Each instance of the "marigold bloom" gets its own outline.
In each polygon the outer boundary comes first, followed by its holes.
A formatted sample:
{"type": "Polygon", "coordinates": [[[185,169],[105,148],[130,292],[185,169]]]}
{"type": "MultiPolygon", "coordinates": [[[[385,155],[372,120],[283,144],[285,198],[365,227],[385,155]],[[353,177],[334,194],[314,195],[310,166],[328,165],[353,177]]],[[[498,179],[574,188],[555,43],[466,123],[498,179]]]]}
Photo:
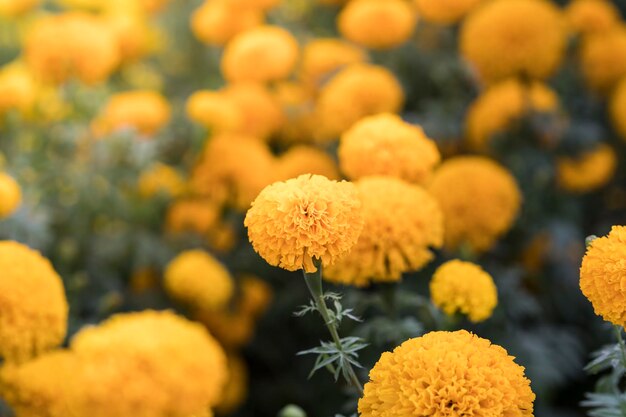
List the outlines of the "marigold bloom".
{"type": "Polygon", "coordinates": [[[186,105],[186,113],[191,120],[208,128],[214,133],[219,134],[219,133],[236,131],[242,127],[243,117],[241,110],[227,95],[217,91],[199,90],[191,95],[188,99],[186,105]]]}
{"type": "Polygon", "coordinates": [[[164,278],[165,289],[173,298],[197,308],[216,310],[225,307],[232,297],[234,290],[233,280],[228,271],[220,262],[207,253],[201,250],[188,250],[180,254],[169,263],[165,271],[164,278]]]}
{"type": "Polygon", "coordinates": [[[453,24],[458,22],[483,0],[441,0],[437,1],[425,0],[415,0],[417,11],[420,17],[427,21],[440,24],[453,24]]]}
{"type": "Polygon", "coordinates": [[[607,321],[620,326],[626,326],[626,293],[621,283],[626,279],[626,269],[624,269],[624,261],[626,257],[626,226],[613,226],[610,232],[607,236],[594,239],[588,247],[586,253],[583,258],[580,270],[580,287],[584,295],[592,303],[595,313],[607,321]]]}
{"type": "Polygon", "coordinates": [[[622,26],[617,26],[609,31],[592,34],[584,38],[581,44],[580,51],[580,63],[585,80],[588,87],[593,90],[602,93],[610,93],[611,91],[626,74],[626,28],[622,26]]]}
{"type": "Polygon", "coordinates": [[[619,11],[610,1],[604,0],[574,0],[568,4],[565,9],[565,13],[570,30],[576,33],[588,34],[604,32],[618,26],[620,19],[620,15],[619,11]]]}
{"type": "Polygon", "coordinates": [[[364,417],[395,416],[399,417],[420,416],[442,417],[453,415],[465,416],[478,415],[489,417],[509,416],[532,417],[535,396],[530,387],[530,382],[524,375],[524,368],[516,364],[503,348],[466,331],[462,330],[454,332],[432,332],[405,342],[391,352],[385,352],[370,372],[370,380],[365,386],[364,394],[358,403],[359,416],[364,417]]]}
{"type": "Polygon", "coordinates": [[[22,113],[26,113],[33,108],[37,100],[38,86],[36,81],[33,76],[22,63],[14,62],[0,68],[0,117],[6,112],[10,110],[17,110],[22,113]]]}
{"type": "Polygon", "coordinates": [[[104,81],[116,68],[120,60],[118,43],[114,33],[100,18],[82,13],[65,13],[40,18],[33,25],[25,39],[24,52],[25,61],[32,71],[44,80],[56,83],[61,83],[71,78],[77,78],[85,83],[92,84],[104,81]]]}
{"type": "Polygon", "coordinates": [[[24,14],[28,12],[37,7],[41,0],[0,0],[0,16],[11,17],[19,16],[24,14]]]}
{"type": "Polygon", "coordinates": [[[317,136],[319,140],[332,140],[339,136],[359,120],[365,116],[388,112],[394,113],[400,110],[404,101],[404,95],[401,85],[392,73],[383,67],[365,64],[355,64],[343,69],[328,82],[321,90],[316,108],[317,136]]]}
{"type": "Polygon", "coordinates": [[[465,262],[458,260],[451,260],[438,267],[433,276],[430,283],[430,293],[433,304],[444,311],[447,315],[451,316],[458,312],[467,315],[472,322],[480,322],[489,318],[497,304],[497,290],[492,277],[479,266],[470,262],[465,262]]]}
{"type": "Polygon", "coordinates": [[[453,158],[446,161],[436,170],[428,189],[438,201],[444,213],[445,248],[453,251],[463,245],[468,245],[473,251],[480,252],[487,250],[493,246],[498,238],[512,227],[520,208],[522,196],[514,178],[507,170],[495,162],[483,157],[466,156],[453,158]]]}
{"type": "Polygon", "coordinates": [[[380,49],[387,49],[401,45],[410,38],[416,25],[417,17],[412,3],[406,0],[351,0],[342,10],[338,18],[338,27],[340,32],[346,39],[369,48],[380,49]]]}
{"type": "Polygon", "coordinates": [[[564,20],[558,8],[547,0],[511,0],[491,2],[479,8],[466,19],[461,30],[460,41],[461,53],[476,69],[481,77],[488,82],[494,82],[508,77],[520,75],[541,79],[547,78],[558,68],[563,56],[567,40],[564,20]]]}
{"type": "Polygon", "coordinates": [[[326,152],[314,147],[303,145],[299,145],[291,148],[278,158],[278,165],[276,169],[278,179],[285,180],[307,173],[321,175],[333,180],[341,179],[335,161],[326,152]]]}
{"type": "Polygon", "coordinates": [[[557,181],[560,187],[568,191],[576,193],[584,193],[599,189],[607,184],[613,177],[617,167],[617,156],[612,147],[606,144],[600,144],[595,148],[582,154],[577,157],[562,157],[557,160],[557,181]]]}
{"type": "Polygon", "coordinates": [[[237,35],[227,44],[222,57],[221,65],[222,73],[227,80],[233,82],[262,82],[279,80],[287,77],[292,71],[297,63],[299,51],[298,43],[294,36],[284,29],[276,26],[263,26],[250,29],[237,35]]]}
{"type": "Polygon", "coordinates": [[[299,74],[302,81],[316,88],[320,87],[326,79],[336,71],[346,66],[353,64],[366,62],[368,58],[366,52],[362,49],[342,40],[333,38],[319,38],[311,41],[303,48],[299,74]]]}
{"type": "Polygon", "coordinates": [[[128,128],[132,128],[143,135],[150,136],[154,135],[160,130],[169,122],[171,115],[171,110],[168,101],[161,94],[151,91],[130,91],[112,95],[109,99],[101,113],[94,122],[94,128],[97,134],[105,134],[128,128]]]}
{"type": "Polygon", "coordinates": [[[9,216],[15,212],[19,207],[22,201],[22,195],[20,186],[12,177],[5,173],[0,172],[0,220],[9,216]]]}
{"type": "Polygon", "coordinates": [[[118,46],[121,59],[123,63],[131,63],[145,56],[155,48],[155,35],[153,30],[148,24],[146,18],[142,15],[134,13],[109,13],[104,16],[104,22],[108,26],[115,36],[118,46]]]}
{"type": "Polygon", "coordinates": [[[205,235],[209,233],[219,220],[221,206],[215,201],[209,198],[187,198],[178,200],[169,207],[166,217],[166,226],[168,231],[173,233],[192,232],[205,235]]]}
{"type": "Polygon", "coordinates": [[[259,9],[252,7],[244,7],[231,0],[210,0],[205,2],[193,12],[191,19],[191,29],[196,38],[206,44],[210,45],[223,46],[237,35],[249,29],[262,24],[264,19],[263,13],[259,9]]]}
{"type": "Polygon", "coordinates": [[[626,116],[626,75],[618,84],[613,93],[609,105],[609,114],[613,127],[622,139],[626,141],[626,119],[623,118],[626,116]]]}
{"type": "Polygon", "coordinates": [[[240,114],[241,121],[238,127],[231,133],[237,133],[252,136],[261,139],[267,139],[280,129],[284,121],[281,106],[277,99],[269,92],[267,88],[259,84],[251,83],[239,83],[230,85],[220,91],[228,101],[232,102],[238,110],[240,114]]]}
{"type": "Polygon", "coordinates": [[[471,104],[466,117],[466,131],[468,144],[475,150],[485,151],[489,148],[490,142],[496,134],[505,132],[514,122],[531,112],[555,112],[559,107],[559,99],[555,92],[543,83],[537,82],[525,84],[516,79],[510,79],[491,86],[484,92],[471,104]]]}
{"type": "Polygon", "coordinates": [[[355,124],[341,136],[338,152],[341,169],[347,177],[354,180],[369,175],[387,175],[397,177],[410,182],[422,184],[430,177],[434,168],[440,161],[440,155],[435,143],[425,135],[421,127],[412,125],[403,121],[399,116],[385,113],[364,118],[355,124]]]}
{"type": "Polygon", "coordinates": [[[171,197],[175,197],[181,194],[185,187],[184,181],[179,173],[171,166],[157,162],[141,174],[138,181],[138,189],[140,194],[145,197],[151,197],[160,193],[165,194],[171,197]]]}
{"type": "Polygon", "coordinates": [[[354,245],[363,227],[363,218],[361,212],[361,204],[355,187],[352,183],[332,181],[323,176],[306,174],[283,182],[277,182],[265,188],[257,197],[248,211],[244,223],[248,230],[249,239],[257,253],[271,265],[276,266],[292,271],[302,269],[306,272],[315,272],[314,259],[319,260],[324,267],[331,265],[354,245]]]}
{"type": "Polygon", "coordinates": [[[22,362],[61,344],[66,334],[67,328],[68,307],[61,279],[48,260],[39,253],[19,243],[11,241],[0,241],[0,312],[0,357],[9,362],[22,362]]]}
{"type": "Polygon", "coordinates": [[[231,414],[244,403],[248,394],[248,386],[249,382],[247,366],[243,358],[232,353],[228,355],[227,360],[229,374],[229,378],[224,388],[221,401],[216,407],[217,412],[223,415],[231,414]]]}
{"type": "Polygon", "coordinates": [[[325,277],[328,281],[361,287],[366,286],[373,282],[394,282],[400,280],[402,273],[419,270],[434,258],[430,248],[440,248],[443,243],[443,215],[435,199],[420,187],[392,177],[372,176],[357,181],[356,185],[363,207],[364,226],[357,242],[347,254],[339,258],[336,263],[325,271],[325,277]]]}
{"type": "Polygon", "coordinates": [[[315,87],[302,82],[294,81],[282,81],[275,84],[273,89],[273,93],[276,99],[280,104],[284,118],[284,122],[276,135],[278,142],[285,145],[306,143],[310,143],[314,141],[314,132],[317,127],[315,123],[314,111],[315,99],[315,87]]]}

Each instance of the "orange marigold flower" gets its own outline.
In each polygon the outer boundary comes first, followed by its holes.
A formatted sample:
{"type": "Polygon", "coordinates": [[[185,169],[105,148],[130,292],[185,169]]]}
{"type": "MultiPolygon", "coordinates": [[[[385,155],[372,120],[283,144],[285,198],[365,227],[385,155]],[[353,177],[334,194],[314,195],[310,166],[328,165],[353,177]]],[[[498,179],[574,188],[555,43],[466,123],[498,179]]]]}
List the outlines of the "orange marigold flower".
{"type": "Polygon", "coordinates": [[[440,0],[436,1],[426,0],[415,0],[419,16],[426,21],[441,24],[453,24],[458,22],[484,0],[440,0]]]}
{"type": "Polygon", "coordinates": [[[262,85],[253,83],[237,83],[228,86],[219,92],[223,94],[227,101],[231,101],[238,110],[241,120],[238,126],[232,133],[237,133],[252,136],[261,139],[268,139],[280,129],[284,122],[281,106],[277,98],[273,96],[267,88],[262,85]]]}
{"type": "Polygon", "coordinates": [[[39,86],[32,73],[19,61],[15,61],[0,68],[0,117],[6,112],[13,109],[17,110],[22,114],[28,114],[34,107],[38,98],[39,86]]]}
{"type": "Polygon", "coordinates": [[[243,7],[230,0],[208,0],[193,12],[191,19],[191,29],[196,38],[206,44],[212,45],[223,46],[238,34],[263,23],[264,18],[263,14],[259,9],[251,7],[243,7]]]}
{"type": "Polygon", "coordinates": [[[618,84],[611,98],[609,106],[609,111],[612,124],[614,128],[624,141],[626,141],[626,75],[618,84]]]}
{"type": "Polygon", "coordinates": [[[366,52],[360,48],[342,40],[333,38],[318,38],[307,43],[303,49],[299,75],[302,81],[316,88],[320,87],[334,72],[346,66],[353,64],[366,62],[368,58],[366,52]]]}
{"type": "Polygon", "coordinates": [[[432,332],[420,337],[408,340],[391,352],[384,352],[370,372],[370,381],[366,384],[363,397],[359,401],[358,408],[360,417],[378,417],[389,416],[400,417],[421,416],[442,417],[451,415],[451,409],[455,415],[507,416],[532,417],[535,396],[530,387],[530,382],[524,375],[524,368],[516,364],[503,348],[464,330],[453,332],[432,332]]]}
{"type": "Polygon", "coordinates": [[[319,260],[323,266],[330,266],[354,245],[363,227],[363,218],[361,212],[361,204],[355,187],[352,183],[332,181],[323,176],[306,174],[283,182],[277,182],[265,188],[257,197],[248,211],[244,223],[248,230],[249,239],[255,249],[269,264],[293,271],[302,269],[306,272],[314,272],[318,269],[314,264],[314,260],[319,260]]]}
{"type": "Polygon", "coordinates": [[[278,159],[277,176],[279,180],[285,180],[296,177],[303,174],[313,174],[322,175],[330,179],[336,180],[340,178],[336,163],[326,152],[314,147],[303,145],[299,145],[291,148],[278,159]]]}
{"type": "Polygon", "coordinates": [[[221,213],[221,206],[217,202],[210,198],[188,198],[178,200],[169,207],[166,217],[166,227],[168,231],[172,233],[191,232],[205,235],[211,231],[218,221],[221,213]]]}
{"type": "Polygon", "coordinates": [[[338,152],[341,169],[349,178],[354,180],[369,175],[387,175],[397,177],[407,181],[422,184],[430,177],[434,168],[440,161],[440,155],[435,143],[425,135],[421,127],[412,125],[403,121],[400,117],[392,114],[385,113],[364,118],[355,124],[341,136],[338,152]]]}
{"type": "Polygon", "coordinates": [[[216,134],[235,131],[242,127],[243,116],[241,111],[234,101],[229,99],[227,95],[217,91],[201,90],[193,93],[188,99],[186,105],[186,113],[191,120],[211,129],[211,133],[216,134]]]}
{"type": "Polygon", "coordinates": [[[0,220],[9,216],[15,212],[19,207],[22,201],[22,193],[19,185],[12,177],[5,173],[0,172],[0,220]]]}
{"type": "Polygon", "coordinates": [[[604,32],[617,26],[621,20],[619,10],[610,1],[604,0],[574,0],[569,3],[565,9],[565,13],[570,30],[577,33],[588,34],[604,32]]]}
{"type": "Polygon", "coordinates": [[[583,39],[580,49],[580,63],[585,81],[588,87],[596,92],[605,93],[610,93],[612,90],[626,74],[626,28],[619,25],[608,31],[591,34],[583,39]]]}
{"type": "Polygon", "coordinates": [[[576,193],[584,193],[599,189],[607,184],[613,177],[617,167],[617,156],[613,148],[606,144],[600,144],[596,147],[576,157],[562,157],[557,160],[557,181],[560,187],[568,191],[576,193]]]}

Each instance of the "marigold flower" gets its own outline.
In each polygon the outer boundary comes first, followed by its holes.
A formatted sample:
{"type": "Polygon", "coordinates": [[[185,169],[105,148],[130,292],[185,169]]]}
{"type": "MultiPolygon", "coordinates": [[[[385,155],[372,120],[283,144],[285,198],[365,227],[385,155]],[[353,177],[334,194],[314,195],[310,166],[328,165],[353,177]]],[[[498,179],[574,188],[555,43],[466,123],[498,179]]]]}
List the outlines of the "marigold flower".
{"type": "Polygon", "coordinates": [[[33,76],[21,62],[14,62],[0,68],[0,116],[10,110],[17,110],[22,113],[26,113],[34,107],[37,99],[38,87],[37,83],[33,76]]]}
{"type": "Polygon", "coordinates": [[[281,106],[277,99],[269,92],[267,88],[259,84],[251,83],[238,83],[229,86],[221,90],[227,101],[231,101],[239,111],[241,119],[239,126],[232,133],[247,135],[261,139],[267,139],[280,129],[284,121],[281,106]]]}
{"type": "Polygon", "coordinates": [[[357,242],[347,254],[339,258],[336,263],[325,271],[325,277],[328,281],[361,287],[366,286],[373,282],[391,282],[400,281],[402,273],[420,269],[434,258],[430,248],[440,248],[443,243],[443,215],[435,199],[420,187],[392,177],[373,176],[363,178],[355,183],[363,206],[364,227],[357,242]]]}
{"type": "Polygon", "coordinates": [[[404,95],[401,85],[392,73],[383,67],[366,64],[355,64],[343,69],[336,75],[321,89],[316,109],[317,131],[317,139],[322,140],[332,140],[339,136],[359,120],[366,116],[388,112],[394,113],[400,110],[404,101],[404,95]]]}
{"type": "Polygon", "coordinates": [[[221,401],[216,407],[216,411],[223,415],[231,414],[239,408],[245,401],[248,394],[248,386],[249,382],[247,366],[243,358],[235,354],[230,353],[227,358],[227,362],[229,374],[229,378],[224,388],[221,401]]]}
{"type": "Polygon", "coordinates": [[[104,16],[104,22],[108,26],[115,36],[119,49],[120,57],[123,63],[131,63],[146,55],[155,49],[155,35],[144,16],[136,13],[109,13],[104,16]]]}
{"type": "Polygon", "coordinates": [[[181,194],[185,187],[184,181],[179,173],[171,166],[157,162],[141,174],[138,181],[138,189],[140,194],[144,197],[151,197],[160,193],[165,194],[171,197],[175,197],[181,194]]]}
{"type": "Polygon", "coordinates": [[[61,279],[48,260],[39,253],[19,243],[11,241],[0,241],[0,312],[0,357],[9,362],[22,362],[61,344],[66,334],[67,328],[68,307],[61,279]]]}
{"type": "Polygon", "coordinates": [[[472,322],[480,322],[489,318],[497,304],[497,290],[492,277],[479,266],[470,262],[465,262],[458,260],[451,260],[438,267],[433,276],[430,283],[430,291],[433,304],[444,311],[447,315],[451,316],[458,312],[467,315],[472,322]]]}
{"type": "Polygon", "coordinates": [[[468,143],[474,149],[484,151],[489,148],[490,142],[496,134],[504,132],[516,121],[531,112],[555,112],[559,106],[559,99],[555,92],[543,83],[535,82],[524,84],[516,79],[510,79],[491,86],[484,92],[471,104],[466,117],[466,130],[468,143]]]}
{"type": "Polygon", "coordinates": [[[243,116],[239,107],[223,93],[217,91],[201,90],[194,93],[188,98],[186,106],[186,113],[191,120],[211,129],[212,133],[216,134],[235,131],[241,128],[243,116]]]}
{"type": "Polygon", "coordinates": [[[466,19],[461,30],[460,45],[461,53],[476,69],[481,77],[488,82],[492,82],[518,75],[541,79],[547,78],[556,70],[562,59],[565,50],[567,39],[564,20],[558,8],[547,0],[511,0],[490,2],[479,8],[466,19]]]}
{"type": "Polygon", "coordinates": [[[391,352],[385,352],[370,372],[370,381],[366,384],[363,397],[359,401],[358,408],[360,417],[376,417],[389,416],[406,417],[419,415],[437,417],[453,415],[510,416],[529,417],[533,416],[533,404],[535,396],[530,387],[530,382],[524,375],[524,368],[516,364],[503,348],[466,331],[462,330],[454,332],[432,332],[405,342],[391,352]]]}
{"type": "Polygon", "coordinates": [[[386,49],[396,47],[407,41],[413,33],[417,19],[413,4],[406,0],[351,0],[343,9],[338,17],[338,27],[340,32],[346,39],[369,48],[380,49],[386,49]]]}
{"type": "Polygon", "coordinates": [[[576,33],[585,34],[604,32],[618,26],[620,19],[620,15],[619,11],[610,1],[604,0],[574,0],[568,4],[565,10],[565,14],[570,30],[576,33]]]}
{"type": "Polygon", "coordinates": [[[612,147],[606,144],[600,144],[595,148],[582,154],[577,157],[562,157],[557,160],[557,181],[560,187],[568,191],[576,193],[584,193],[599,189],[607,184],[613,177],[617,167],[617,156],[612,147]]]}
{"type": "Polygon", "coordinates": [[[420,17],[427,21],[440,24],[453,24],[458,22],[464,17],[483,0],[441,0],[437,1],[423,0],[415,0],[417,11],[420,17]]]}
{"type": "Polygon", "coordinates": [[[626,139],[626,121],[624,118],[626,115],[626,77],[624,77],[617,86],[611,98],[609,110],[612,124],[614,128],[624,141],[626,139]]]}
{"type": "Polygon", "coordinates": [[[12,177],[5,173],[0,172],[0,220],[9,216],[15,212],[19,207],[22,201],[22,195],[20,186],[12,177]]]}
{"type": "Polygon", "coordinates": [[[227,80],[233,82],[262,82],[279,80],[287,77],[292,71],[297,63],[299,51],[297,40],[285,29],[274,26],[260,26],[248,30],[237,35],[226,45],[221,63],[222,73],[227,80]]]}
{"type": "Polygon", "coordinates": [[[188,250],[180,254],[169,263],[165,271],[164,278],[165,289],[173,298],[197,308],[212,310],[217,310],[225,307],[232,297],[234,290],[233,280],[228,271],[224,266],[209,254],[201,250],[188,250]]]}
{"type": "Polygon", "coordinates": [[[104,81],[116,69],[120,58],[117,40],[112,30],[100,18],[87,14],[74,12],[43,17],[36,21],[31,28],[25,39],[24,52],[25,61],[34,73],[46,81],[57,83],[62,83],[71,78],[77,78],[85,83],[92,84],[104,81]]]}
{"type": "Polygon", "coordinates": [[[166,217],[166,227],[168,231],[172,233],[191,232],[205,235],[209,233],[219,220],[221,206],[215,201],[209,198],[187,198],[178,200],[169,207],[166,217]]]}
{"type": "Polygon", "coordinates": [[[277,133],[276,137],[277,141],[284,145],[288,145],[298,143],[311,143],[314,139],[314,132],[316,128],[314,113],[315,93],[315,88],[302,82],[292,81],[281,81],[274,85],[273,93],[276,99],[280,104],[284,119],[280,129],[277,133]]]}
{"type": "Polygon", "coordinates": [[[583,258],[580,270],[580,287],[584,295],[592,303],[595,313],[607,321],[620,326],[626,326],[626,292],[621,284],[626,278],[626,270],[623,263],[626,258],[626,226],[613,226],[610,232],[607,236],[594,239],[588,247],[586,253],[583,258]]]}
{"type": "Polygon", "coordinates": [[[341,169],[347,177],[354,180],[369,175],[387,175],[397,177],[410,182],[422,184],[430,177],[434,168],[440,161],[440,155],[435,143],[425,135],[421,127],[412,125],[403,121],[399,116],[386,113],[364,118],[355,124],[341,136],[338,152],[341,169]]]}
{"type": "Polygon", "coordinates": [[[14,17],[22,15],[32,10],[40,4],[40,0],[0,0],[0,16],[9,17],[14,17]]]}
{"type": "Polygon", "coordinates": [[[453,158],[446,161],[436,170],[428,188],[440,204],[444,214],[445,247],[449,250],[454,250],[463,245],[468,245],[473,251],[482,252],[492,247],[498,238],[510,229],[516,218],[520,208],[522,196],[514,178],[507,170],[495,162],[483,157],[466,156],[453,158]]]}
{"type": "Polygon", "coordinates": [[[311,41],[303,48],[299,74],[303,82],[317,88],[321,86],[325,80],[338,70],[346,66],[353,64],[366,62],[368,58],[366,52],[362,49],[342,40],[333,38],[319,38],[311,41]]]}
{"type": "Polygon", "coordinates": [[[259,9],[252,7],[243,7],[230,0],[210,0],[205,2],[193,12],[191,19],[191,28],[194,35],[202,42],[209,45],[223,46],[240,33],[262,24],[264,19],[263,13],[259,9]]]}
{"type": "Polygon", "coordinates": [[[94,128],[98,134],[107,134],[121,129],[132,128],[137,130],[140,134],[148,136],[154,135],[160,130],[169,122],[171,115],[170,106],[165,97],[156,92],[150,91],[130,91],[112,95],[109,99],[101,113],[94,122],[94,128]]]}
{"type": "Polygon", "coordinates": [[[341,179],[340,178],[335,161],[325,152],[319,149],[309,146],[303,145],[299,145],[291,148],[278,158],[278,165],[276,169],[278,179],[285,180],[307,173],[321,175],[333,180],[341,179]]]}
{"type": "Polygon", "coordinates": [[[363,218],[361,212],[361,204],[355,187],[352,183],[332,181],[323,176],[306,174],[283,182],[277,182],[263,189],[248,211],[244,223],[248,230],[248,236],[256,252],[270,264],[292,271],[302,269],[308,273],[317,271],[314,260],[319,260],[324,267],[331,265],[354,245],[363,227],[363,218]]]}
{"type": "Polygon", "coordinates": [[[585,81],[588,87],[596,92],[605,93],[610,93],[611,91],[626,74],[626,28],[622,26],[618,26],[608,31],[588,35],[583,39],[580,49],[580,63],[585,81]]]}

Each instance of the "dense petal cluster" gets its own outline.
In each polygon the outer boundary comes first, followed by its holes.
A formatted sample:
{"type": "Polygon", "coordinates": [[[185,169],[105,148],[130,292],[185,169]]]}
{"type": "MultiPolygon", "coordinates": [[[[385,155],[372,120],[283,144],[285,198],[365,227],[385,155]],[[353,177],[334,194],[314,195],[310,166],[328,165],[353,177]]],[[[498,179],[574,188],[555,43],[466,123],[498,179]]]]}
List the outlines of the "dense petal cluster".
{"type": "Polygon", "coordinates": [[[588,34],[605,32],[617,26],[620,20],[620,13],[613,3],[607,0],[574,0],[567,5],[565,12],[569,28],[572,32],[583,34],[588,34]]]}
{"type": "Polygon", "coordinates": [[[611,122],[615,130],[625,142],[626,140],[626,76],[617,86],[611,98],[609,106],[609,110],[611,122]]]}
{"type": "Polygon", "coordinates": [[[568,191],[576,193],[584,193],[596,190],[606,185],[613,177],[617,167],[617,156],[614,150],[610,145],[605,144],[601,144],[594,148],[584,153],[577,157],[562,157],[557,160],[557,180],[560,187],[568,191]]]}
{"type": "Polygon", "coordinates": [[[22,193],[19,185],[12,177],[5,173],[0,172],[0,220],[9,216],[15,212],[21,204],[22,198],[22,193]]]}
{"type": "Polygon", "coordinates": [[[535,396],[530,387],[530,382],[524,375],[524,368],[516,364],[503,348],[461,329],[455,332],[432,332],[421,337],[408,340],[391,352],[384,352],[370,373],[370,380],[365,386],[364,394],[358,405],[360,417],[388,417],[429,416],[433,417],[478,415],[486,417],[532,417],[535,396]]]}
{"type": "Polygon", "coordinates": [[[68,306],[62,281],[48,260],[39,253],[19,243],[11,241],[0,241],[0,358],[10,362],[21,362],[59,345],[65,337],[67,329],[68,306]]]}
{"type": "Polygon", "coordinates": [[[412,3],[407,0],[351,0],[343,9],[338,18],[338,27],[341,34],[347,39],[355,43],[369,48],[380,49],[386,49],[396,47],[407,41],[413,33],[416,23],[417,17],[412,3]]]}
{"type": "Polygon", "coordinates": [[[470,262],[465,262],[458,260],[453,260],[445,263],[436,270],[430,282],[430,293],[433,304],[444,311],[447,315],[451,316],[458,312],[464,314],[473,322],[480,322],[489,318],[497,304],[497,290],[492,277],[479,266],[470,262]]]}
{"type": "Polygon", "coordinates": [[[467,18],[462,28],[460,40],[461,53],[476,69],[481,77],[488,82],[492,82],[518,75],[542,79],[546,78],[552,74],[560,64],[566,45],[566,25],[559,9],[548,0],[508,0],[490,2],[479,8],[467,18]]]}
{"type": "Polygon", "coordinates": [[[593,306],[595,313],[599,315],[605,320],[620,326],[626,326],[626,292],[622,284],[626,279],[626,226],[613,226],[610,232],[607,236],[594,239],[588,247],[580,269],[580,287],[583,293],[593,306]]]}
{"type": "Polygon", "coordinates": [[[363,220],[360,201],[355,187],[352,183],[332,181],[323,176],[306,174],[283,182],[277,182],[265,188],[254,201],[245,218],[249,239],[255,249],[269,264],[293,271],[303,269],[307,272],[313,272],[317,270],[313,260],[319,260],[324,267],[331,265],[354,245],[363,227],[363,220]]]}
{"type": "Polygon", "coordinates": [[[336,71],[346,66],[357,63],[362,63],[367,61],[367,55],[364,50],[348,42],[333,38],[317,38],[306,44],[303,48],[299,74],[301,79],[306,83],[316,88],[320,87],[326,79],[336,71]]]}
{"type": "Polygon", "coordinates": [[[165,97],[158,93],[153,91],[129,91],[115,94],[111,96],[100,114],[94,122],[94,130],[96,134],[106,134],[120,130],[131,128],[143,135],[151,136],[155,134],[165,126],[169,121],[171,116],[171,110],[168,102],[165,97]]]}
{"type": "Polygon", "coordinates": [[[516,219],[520,208],[522,197],[514,177],[503,167],[487,158],[468,156],[452,158],[444,162],[435,173],[428,189],[439,202],[444,214],[445,222],[445,247],[451,251],[467,244],[471,250],[479,252],[490,249],[499,237],[508,231],[516,219]]]}
{"type": "Polygon", "coordinates": [[[220,262],[204,251],[200,250],[188,250],[180,254],[169,263],[165,271],[164,280],[165,289],[172,297],[184,303],[197,308],[212,310],[217,310],[225,307],[232,297],[234,290],[233,280],[229,272],[220,262]]]}
{"type": "Polygon", "coordinates": [[[415,2],[419,16],[426,21],[442,24],[453,24],[459,21],[483,0],[441,0],[437,1],[425,0],[415,0],[415,2]]]}
{"type": "Polygon", "coordinates": [[[387,175],[397,177],[410,182],[421,184],[428,180],[434,168],[440,161],[440,155],[435,143],[425,135],[421,127],[412,125],[403,121],[400,117],[392,114],[385,113],[364,118],[355,124],[347,131],[341,137],[338,153],[341,169],[347,177],[354,180],[369,175],[387,175]]]}
{"type": "Polygon", "coordinates": [[[251,7],[243,7],[235,2],[230,0],[210,0],[204,2],[199,8],[194,11],[191,18],[191,28],[196,38],[205,43],[211,45],[224,45],[239,33],[262,24],[264,18],[263,14],[259,9],[251,7]]]}
{"type": "Polygon", "coordinates": [[[392,282],[400,280],[403,273],[420,269],[435,257],[430,248],[442,247],[444,234],[443,227],[444,222],[442,213],[435,199],[420,187],[392,177],[372,176],[359,180],[356,184],[363,207],[364,226],[357,242],[349,252],[338,260],[335,265],[325,271],[326,279],[333,282],[365,287],[371,282],[392,282]]]}
{"type": "Polygon", "coordinates": [[[609,31],[592,34],[584,38],[580,47],[580,64],[586,84],[591,89],[603,93],[609,93],[626,74],[626,28],[621,26],[617,26],[609,31]]]}

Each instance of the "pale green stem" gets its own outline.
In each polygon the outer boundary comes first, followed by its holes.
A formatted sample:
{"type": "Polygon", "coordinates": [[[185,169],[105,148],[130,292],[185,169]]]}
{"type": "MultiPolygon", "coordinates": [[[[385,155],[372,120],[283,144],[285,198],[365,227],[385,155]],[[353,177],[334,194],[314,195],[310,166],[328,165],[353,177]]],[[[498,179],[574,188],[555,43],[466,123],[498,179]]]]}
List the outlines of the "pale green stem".
{"type": "Polygon", "coordinates": [[[626,350],[622,336],[622,330],[621,326],[619,326],[615,325],[614,328],[617,339],[620,349],[622,357],[622,364],[625,368],[626,366],[626,350]]]}

